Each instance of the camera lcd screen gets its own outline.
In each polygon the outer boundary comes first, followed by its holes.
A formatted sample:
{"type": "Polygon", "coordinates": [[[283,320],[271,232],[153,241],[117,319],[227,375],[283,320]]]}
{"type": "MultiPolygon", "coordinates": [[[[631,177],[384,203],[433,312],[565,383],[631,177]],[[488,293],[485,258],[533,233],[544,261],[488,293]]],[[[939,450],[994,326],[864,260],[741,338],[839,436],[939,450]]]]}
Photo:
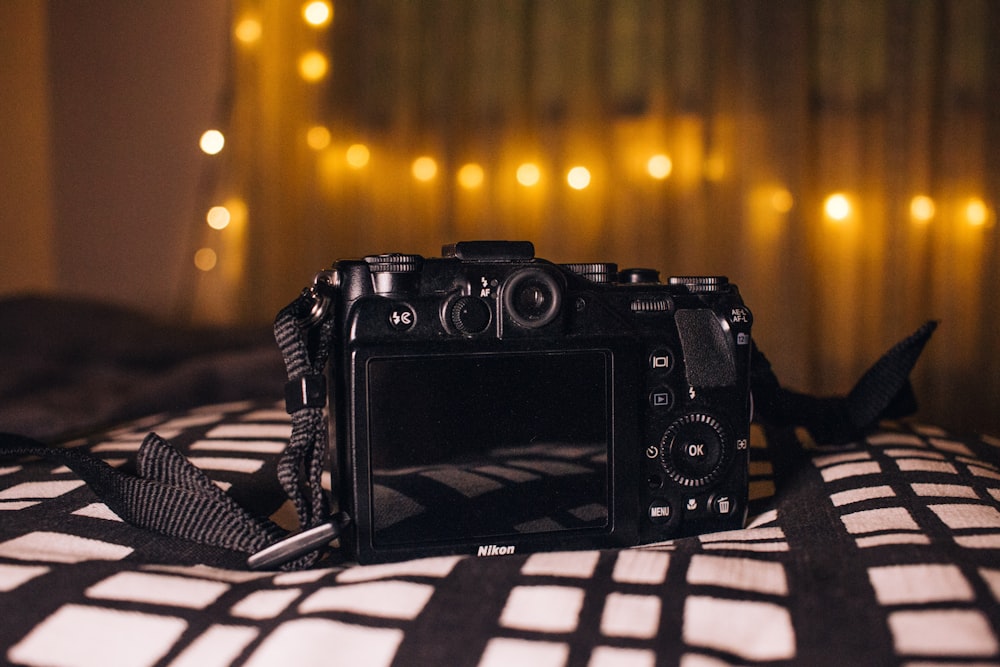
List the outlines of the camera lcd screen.
{"type": "Polygon", "coordinates": [[[375,546],[397,546],[460,541],[473,542],[500,537],[583,529],[604,529],[609,525],[609,456],[611,437],[611,352],[603,350],[374,358],[367,363],[369,449],[372,496],[372,535],[375,546]]]}

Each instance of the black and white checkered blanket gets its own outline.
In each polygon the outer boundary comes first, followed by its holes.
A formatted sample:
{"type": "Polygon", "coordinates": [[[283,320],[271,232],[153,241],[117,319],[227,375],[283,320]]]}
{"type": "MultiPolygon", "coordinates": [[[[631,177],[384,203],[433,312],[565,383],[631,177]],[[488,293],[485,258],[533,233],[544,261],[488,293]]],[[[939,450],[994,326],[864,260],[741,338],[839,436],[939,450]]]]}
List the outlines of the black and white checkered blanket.
{"type": "MultiPolygon", "coordinates": [[[[531,554],[491,558],[445,557],[374,566],[350,566],[283,573],[251,573],[242,568],[242,555],[194,545],[138,529],[118,520],[70,470],[42,461],[0,462],[0,661],[14,665],[57,666],[313,665],[392,666],[414,665],[646,667],[677,664],[696,667],[730,664],[1000,665],[1000,439],[957,436],[929,427],[888,423],[866,440],[841,448],[776,458],[756,431],[751,464],[751,515],[747,529],[683,539],[638,549],[531,554]]],[[[196,408],[143,418],[74,442],[116,466],[129,466],[142,439],[151,430],[168,438],[244,506],[289,524],[289,510],[275,481],[275,463],[290,433],[287,414],[272,402],[253,401],[196,408]]]]}

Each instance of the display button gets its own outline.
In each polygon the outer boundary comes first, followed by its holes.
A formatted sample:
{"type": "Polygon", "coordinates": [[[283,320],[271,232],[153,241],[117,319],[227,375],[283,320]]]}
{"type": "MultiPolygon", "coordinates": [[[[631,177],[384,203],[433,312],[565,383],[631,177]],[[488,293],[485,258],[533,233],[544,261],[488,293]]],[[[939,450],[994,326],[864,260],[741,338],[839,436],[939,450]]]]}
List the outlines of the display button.
{"type": "Polygon", "coordinates": [[[673,366],[673,355],[668,349],[658,349],[651,354],[649,358],[649,365],[652,371],[659,372],[666,372],[672,370],[673,366]]]}
{"type": "Polygon", "coordinates": [[[651,522],[658,524],[662,524],[668,522],[671,518],[673,514],[672,508],[668,500],[662,499],[655,499],[650,505],[648,509],[648,516],[651,522]]]}

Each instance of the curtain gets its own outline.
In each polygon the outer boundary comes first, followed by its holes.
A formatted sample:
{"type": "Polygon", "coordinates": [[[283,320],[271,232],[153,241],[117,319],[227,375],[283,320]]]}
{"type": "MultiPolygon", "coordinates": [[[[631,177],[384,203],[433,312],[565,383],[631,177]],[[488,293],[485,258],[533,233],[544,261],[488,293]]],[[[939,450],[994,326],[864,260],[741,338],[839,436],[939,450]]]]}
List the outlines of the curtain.
{"type": "Polygon", "coordinates": [[[207,168],[206,206],[229,203],[233,223],[220,231],[199,225],[197,250],[215,253],[212,270],[192,271],[196,318],[253,321],[270,318],[322,269],[338,258],[393,251],[437,255],[443,242],[479,238],[532,239],[539,256],[559,262],[604,261],[659,269],[662,274],[724,274],[737,284],[755,315],[755,337],[787,385],[818,393],[843,393],[880,352],[930,318],[942,323],[916,375],[923,418],[943,425],[1000,431],[1000,317],[990,294],[999,286],[996,212],[1000,183],[1000,5],[984,0],[795,0],[755,1],[563,0],[340,0],[327,4],[333,16],[310,25],[297,4],[271,0],[236,0],[233,10],[232,60],[220,118],[227,136],[227,150],[207,168]]]}

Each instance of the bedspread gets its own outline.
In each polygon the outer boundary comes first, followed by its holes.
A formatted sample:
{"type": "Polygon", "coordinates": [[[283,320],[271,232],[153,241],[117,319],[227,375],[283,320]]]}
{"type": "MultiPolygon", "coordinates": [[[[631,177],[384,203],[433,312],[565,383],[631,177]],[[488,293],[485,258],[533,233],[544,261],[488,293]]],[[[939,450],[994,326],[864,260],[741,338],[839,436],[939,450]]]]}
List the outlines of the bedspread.
{"type": "MultiPolygon", "coordinates": [[[[706,667],[725,664],[886,665],[1000,664],[1000,440],[905,422],[887,422],[863,440],[833,449],[801,447],[794,431],[752,432],[750,480],[751,505],[747,528],[630,549],[543,553],[481,558],[450,556],[363,567],[346,562],[299,572],[249,572],[241,554],[173,539],[122,523],[71,470],[41,460],[0,461],[0,649],[6,664],[59,666],[312,665],[406,666],[411,665],[645,667],[655,665],[706,667]]],[[[130,389],[97,414],[53,424],[49,431],[87,433],[63,444],[83,448],[114,466],[130,468],[142,439],[152,430],[172,442],[243,506],[287,526],[294,522],[276,479],[276,460],[290,433],[288,416],[263,385],[280,386],[280,365],[256,338],[213,336],[175,347],[176,356],[115,386],[140,386],[158,373],[174,377],[181,397],[163,389],[161,400],[145,404],[130,389]],[[211,392],[190,394],[199,377],[228,377],[215,363],[235,355],[256,371],[260,395],[233,402],[211,392]],[[187,372],[202,363],[212,371],[187,372]],[[152,411],[120,417],[144,406],[152,411]]],[[[64,384],[66,403],[88,388],[64,384]]],[[[8,382],[4,402],[20,394],[8,382]]]]}

